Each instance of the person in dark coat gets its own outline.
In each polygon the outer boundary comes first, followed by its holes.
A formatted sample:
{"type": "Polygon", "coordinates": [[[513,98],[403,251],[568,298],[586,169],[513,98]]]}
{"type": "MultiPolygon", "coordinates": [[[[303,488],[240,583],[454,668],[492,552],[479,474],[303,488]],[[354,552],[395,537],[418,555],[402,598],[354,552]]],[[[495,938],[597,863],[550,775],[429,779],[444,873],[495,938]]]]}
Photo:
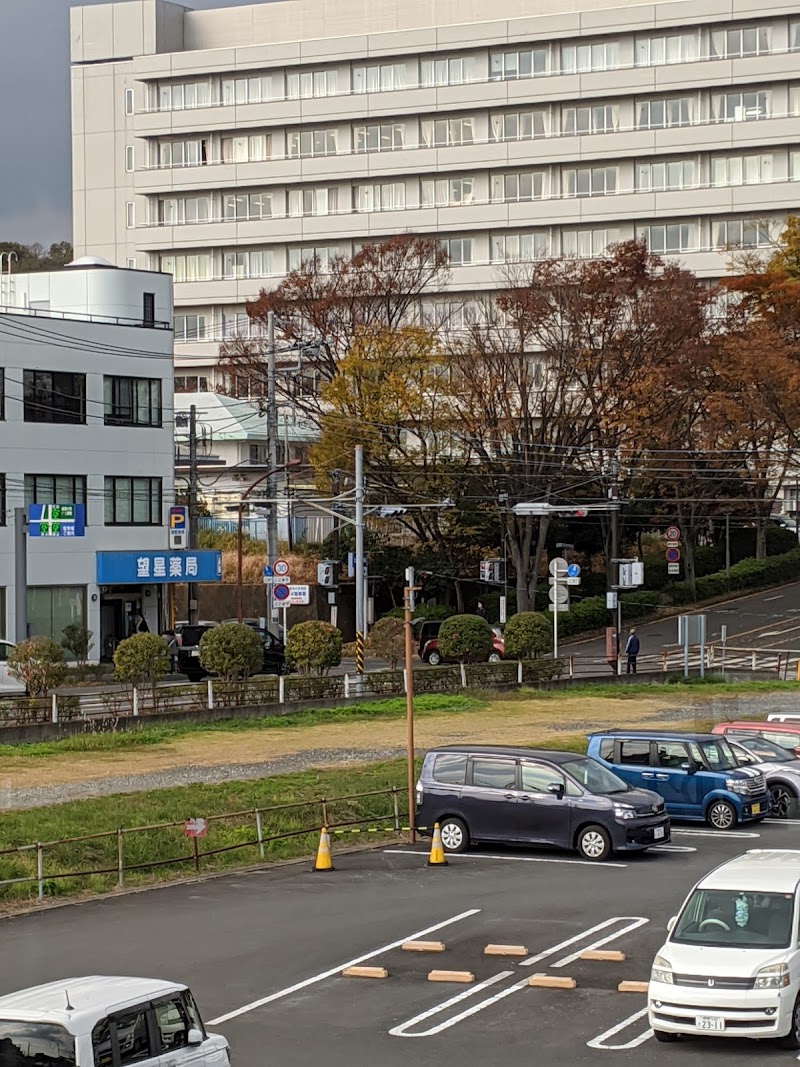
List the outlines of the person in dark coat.
{"type": "Polygon", "coordinates": [[[628,674],[637,672],[637,659],[640,649],[640,641],[635,629],[636,628],[632,628],[629,633],[625,648],[625,653],[627,657],[627,672],[628,674]]]}

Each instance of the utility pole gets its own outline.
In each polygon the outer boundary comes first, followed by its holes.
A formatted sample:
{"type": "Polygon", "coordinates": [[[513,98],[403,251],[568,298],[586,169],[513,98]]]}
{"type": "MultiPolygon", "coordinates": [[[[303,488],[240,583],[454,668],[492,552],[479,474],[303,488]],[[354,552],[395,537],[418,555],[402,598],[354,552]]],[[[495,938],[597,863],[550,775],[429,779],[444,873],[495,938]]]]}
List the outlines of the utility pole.
{"type": "Polygon", "coordinates": [[[18,645],[28,639],[27,610],[27,524],[26,509],[18,506],[14,511],[15,608],[15,640],[18,645]]]}
{"type": "Polygon", "coordinates": [[[363,446],[357,445],[355,449],[355,561],[356,669],[358,674],[364,674],[364,648],[366,625],[364,561],[364,487],[363,446]]]}
{"type": "MultiPolygon", "coordinates": [[[[267,335],[267,416],[268,462],[271,473],[267,480],[266,491],[270,503],[267,515],[266,564],[271,567],[278,558],[277,469],[278,416],[276,394],[276,372],[275,321],[274,312],[270,310],[268,314],[267,335]]],[[[275,621],[277,617],[277,609],[270,596],[270,620],[275,621]]],[[[284,463],[288,463],[288,454],[284,459],[284,463]]]]}
{"type": "Polygon", "coordinates": [[[338,499],[341,489],[341,472],[336,468],[331,475],[332,497],[332,510],[334,514],[334,521],[332,535],[332,556],[336,569],[334,577],[334,589],[329,593],[330,607],[330,619],[331,625],[336,626],[338,622],[338,607],[336,603],[336,594],[341,566],[341,546],[340,529],[338,515],[338,499]]]}
{"type": "MultiPolygon", "coordinates": [[[[619,518],[620,513],[618,507],[614,506],[611,510],[610,520],[611,524],[611,547],[610,564],[607,564],[607,588],[610,592],[618,586],[618,576],[613,572],[617,565],[614,561],[619,558],[619,541],[620,537],[619,518]]],[[[619,466],[618,452],[615,450],[610,461],[610,471],[611,479],[608,491],[608,499],[612,504],[616,502],[618,498],[619,466]]],[[[617,673],[620,671],[621,607],[618,600],[617,610],[612,617],[615,630],[617,673]]]]}
{"type": "Polygon", "coordinates": [[[417,589],[415,582],[415,569],[409,566],[406,570],[406,587],[404,591],[405,682],[406,700],[407,746],[407,773],[408,817],[411,843],[415,843],[415,820],[414,709],[413,657],[412,644],[412,616],[415,605],[415,593],[417,589]]]}
{"type": "MultiPolygon", "coordinates": [[[[191,405],[189,416],[189,454],[188,533],[188,548],[197,549],[198,529],[198,474],[197,451],[197,411],[195,405],[191,405]]],[[[198,621],[198,588],[197,583],[191,581],[188,585],[188,616],[190,624],[196,625],[198,621]]]]}

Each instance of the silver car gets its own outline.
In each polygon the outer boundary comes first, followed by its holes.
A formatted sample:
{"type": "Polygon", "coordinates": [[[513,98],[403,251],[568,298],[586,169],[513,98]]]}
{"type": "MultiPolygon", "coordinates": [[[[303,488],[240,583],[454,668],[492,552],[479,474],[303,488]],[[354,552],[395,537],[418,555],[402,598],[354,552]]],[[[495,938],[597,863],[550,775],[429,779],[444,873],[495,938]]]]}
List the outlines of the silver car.
{"type": "Polygon", "coordinates": [[[764,774],[772,799],[771,814],[773,818],[783,818],[796,817],[800,811],[800,759],[796,759],[785,749],[761,736],[754,735],[749,737],[728,738],[730,744],[740,765],[754,766],[764,774]]]}

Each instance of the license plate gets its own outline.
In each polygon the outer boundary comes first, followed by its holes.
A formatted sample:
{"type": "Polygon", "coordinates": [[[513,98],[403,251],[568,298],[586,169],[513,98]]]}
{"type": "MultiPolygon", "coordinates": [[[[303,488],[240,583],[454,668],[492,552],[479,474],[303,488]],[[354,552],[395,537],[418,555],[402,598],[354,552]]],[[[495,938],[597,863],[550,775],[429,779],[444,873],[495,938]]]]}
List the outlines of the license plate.
{"type": "Polygon", "coordinates": [[[754,815],[760,814],[763,806],[759,803],[751,805],[751,813],[754,815]]]}
{"type": "Polygon", "coordinates": [[[192,657],[199,658],[199,649],[192,649],[190,653],[191,658],[192,657]]]}
{"type": "Polygon", "coordinates": [[[665,827],[655,827],[653,833],[654,839],[657,840],[664,838],[665,834],[665,827]]]}
{"type": "Polygon", "coordinates": [[[696,1029],[704,1031],[725,1031],[725,1022],[724,1017],[711,1015],[712,1016],[696,1016],[696,1029]]]}

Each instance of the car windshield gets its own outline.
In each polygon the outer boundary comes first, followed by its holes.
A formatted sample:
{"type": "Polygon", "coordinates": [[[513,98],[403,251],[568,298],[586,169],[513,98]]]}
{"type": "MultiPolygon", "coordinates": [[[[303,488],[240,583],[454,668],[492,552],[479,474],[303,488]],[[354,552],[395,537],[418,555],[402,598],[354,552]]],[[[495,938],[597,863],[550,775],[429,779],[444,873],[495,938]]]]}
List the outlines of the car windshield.
{"type": "Polygon", "coordinates": [[[586,757],[568,761],[561,765],[561,770],[568,774],[589,792],[594,794],[601,795],[620,793],[629,791],[629,786],[620,778],[593,759],[586,757]]]}
{"type": "Polygon", "coordinates": [[[729,743],[726,739],[721,737],[699,742],[690,742],[689,747],[695,763],[712,771],[719,771],[736,769],[739,765],[729,743]]]}
{"type": "Polygon", "coordinates": [[[671,940],[681,943],[707,946],[753,948],[783,948],[790,944],[793,919],[793,898],[791,894],[743,892],[732,890],[696,889],[687,902],[677,921],[671,940]]]}
{"type": "Polygon", "coordinates": [[[33,1067],[74,1067],[76,1060],[75,1038],[58,1024],[35,1022],[27,1022],[0,1019],[0,1064],[18,1067],[29,1065],[33,1067]]]}
{"type": "Polygon", "coordinates": [[[740,737],[736,738],[737,743],[764,762],[794,762],[793,756],[785,749],[765,738],[756,736],[751,738],[740,737]]]}

